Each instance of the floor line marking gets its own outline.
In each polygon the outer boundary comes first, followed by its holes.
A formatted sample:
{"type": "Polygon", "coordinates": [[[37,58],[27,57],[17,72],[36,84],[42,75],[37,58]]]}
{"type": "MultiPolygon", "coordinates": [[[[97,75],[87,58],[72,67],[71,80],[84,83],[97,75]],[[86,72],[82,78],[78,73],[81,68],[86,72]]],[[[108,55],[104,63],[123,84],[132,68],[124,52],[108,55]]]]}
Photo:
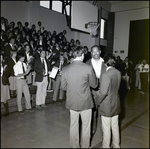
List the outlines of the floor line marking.
{"type": "MultiPolygon", "coordinates": [[[[121,131],[123,131],[125,129],[138,119],[147,112],[149,111],[149,108],[145,110],[140,114],[134,118],[126,124],[125,125],[121,127],[121,131]]],[[[100,147],[102,142],[99,142],[98,144],[91,148],[99,148],[99,145],[100,147]]]]}
{"type": "Polygon", "coordinates": [[[140,114],[134,118],[126,124],[125,125],[121,127],[121,131],[123,131],[125,129],[138,119],[147,112],[148,112],[149,108],[145,110],[140,114]]]}

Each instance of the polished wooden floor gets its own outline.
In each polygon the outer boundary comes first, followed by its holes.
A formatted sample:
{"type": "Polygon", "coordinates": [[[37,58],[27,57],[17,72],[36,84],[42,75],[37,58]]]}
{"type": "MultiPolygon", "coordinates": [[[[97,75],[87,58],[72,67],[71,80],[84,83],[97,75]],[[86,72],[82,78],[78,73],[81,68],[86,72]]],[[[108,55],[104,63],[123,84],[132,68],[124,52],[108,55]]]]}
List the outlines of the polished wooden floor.
{"type": "MultiPolygon", "coordinates": [[[[45,109],[39,110],[35,108],[35,94],[32,96],[34,100],[33,107],[34,111],[31,113],[27,112],[23,115],[18,114],[17,109],[16,102],[15,98],[9,100],[9,106],[10,114],[6,117],[2,117],[1,122],[1,147],[4,148],[70,148],[69,139],[69,127],[70,123],[69,112],[65,107],[65,100],[61,103],[52,104],[52,100],[53,92],[48,92],[48,97],[47,95],[46,103],[48,107],[45,109]]],[[[120,101],[121,99],[122,112],[120,116],[120,124],[121,148],[149,148],[149,87],[145,95],[140,94],[138,89],[132,85],[130,90],[128,91],[122,88],[121,92],[121,96],[120,101]]],[[[102,139],[98,126],[95,134],[92,139],[91,148],[100,148],[102,139]]],[[[2,113],[4,110],[2,104],[1,109],[2,113]]],[[[22,104],[24,108],[24,98],[22,104]]]]}

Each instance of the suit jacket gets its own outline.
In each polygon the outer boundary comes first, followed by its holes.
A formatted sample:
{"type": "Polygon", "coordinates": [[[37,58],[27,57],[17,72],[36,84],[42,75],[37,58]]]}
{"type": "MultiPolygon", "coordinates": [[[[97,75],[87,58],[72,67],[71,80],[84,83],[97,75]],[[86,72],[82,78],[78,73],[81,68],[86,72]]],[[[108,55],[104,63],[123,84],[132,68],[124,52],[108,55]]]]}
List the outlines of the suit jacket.
{"type": "MultiPolygon", "coordinates": [[[[43,74],[43,65],[41,61],[41,58],[38,58],[34,60],[34,71],[36,72],[35,81],[36,82],[42,82],[43,80],[44,75],[43,74]]],[[[47,65],[47,70],[50,71],[50,65],[47,59],[45,58],[47,65]]],[[[49,76],[47,76],[48,78],[48,82],[49,80],[49,76]]]]}
{"type": "Polygon", "coordinates": [[[7,61],[8,67],[10,72],[10,76],[14,76],[14,71],[13,67],[15,64],[14,60],[11,58],[10,57],[7,61]]]}
{"type": "Polygon", "coordinates": [[[69,109],[77,111],[89,109],[93,108],[94,104],[93,103],[92,94],[91,96],[90,86],[94,88],[97,86],[97,79],[92,67],[80,61],[73,61],[73,63],[66,66],[62,69],[61,84],[62,89],[67,91],[66,94],[67,94],[66,103],[66,108],[69,109]]]}
{"type": "Polygon", "coordinates": [[[1,46],[1,54],[4,54],[4,45],[5,41],[1,39],[0,38],[1,46]]]}
{"type": "Polygon", "coordinates": [[[9,44],[5,46],[4,49],[4,55],[6,58],[10,58],[10,51],[12,51],[12,46],[11,48],[10,44],[9,44]]]}
{"type": "MultiPolygon", "coordinates": [[[[99,97],[97,96],[97,92],[99,92],[101,82],[102,78],[101,80],[102,77],[101,77],[103,73],[107,72],[106,71],[106,67],[107,68],[105,64],[102,62],[101,72],[100,77],[98,81],[98,85],[95,89],[91,88],[91,91],[93,96],[95,107],[94,106],[95,109],[93,110],[97,110],[97,106],[99,105],[96,104],[99,97]]],[[[86,63],[87,64],[92,66],[93,68],[92,63],[90,58],[86,63]]]]}
{"type": "MultiPolygon", "coordinates": [[[[8,79],[10,75],[10,72],[8,66],[4,69],[6,70],[3,70],[2,80],[2,84],[5,85],[9,85],[10,83],[9,84],[9,79],[8,79]]],[[[3,63],[2,65],[4,65],[3,63]]]]}
{"type": "Polygon", "coordinates": [[[114,116],[120,113],[121,111],[120,105],[120,101],[118,92],[120,85],[121,78],[121,74],[120,71],[119,71],[113,67],[110,67],[102,76],[102,81],[100,87],[97,104],[99,105],[100,103],[99,110],[99,114],[103,116],[110,117],[114,116]]]}
{"type": "Polygon", "coordinates": [[[128,68],[125,62],[122,63],[121,72],[122,77],[123,76],[127,73],[128,76],[131,76],[132,66],[132,64],[128,62],[128,68]]]}

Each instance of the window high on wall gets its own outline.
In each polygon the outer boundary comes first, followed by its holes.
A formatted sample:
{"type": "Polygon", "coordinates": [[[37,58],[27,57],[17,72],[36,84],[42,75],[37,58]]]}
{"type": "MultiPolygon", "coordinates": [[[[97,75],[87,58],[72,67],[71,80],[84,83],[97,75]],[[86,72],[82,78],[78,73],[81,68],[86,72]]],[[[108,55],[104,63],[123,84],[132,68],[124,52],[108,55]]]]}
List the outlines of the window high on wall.
{"type": "Polygon", "coordinates": [[[54,0],[50,0],[48,1],[40,1],[40,6],[47,8],[60,13],[65,14],[67,13],[68,17],[70,14],[71,1],[69,0],[60,0],[56,1],[54,0]]]}
{"type": "Polygon", "coordinates": [[[62,13],[62,2],[60,1],[52,1],[52,10],[62,13]]]}
{"type": "Polygon", "coordinates": [[[107,20],[102,18],[101,17],[101,21],[100,32],[100,37],[101,39],[105,39],[106,40],[107,39],[106,34],[107,36],[107,20]]]}
{"type": "Polygon", "coordinates": [[[49,9],[50,7],[50,1],[40,1],[40,6],[44,7],[49,9]]]}

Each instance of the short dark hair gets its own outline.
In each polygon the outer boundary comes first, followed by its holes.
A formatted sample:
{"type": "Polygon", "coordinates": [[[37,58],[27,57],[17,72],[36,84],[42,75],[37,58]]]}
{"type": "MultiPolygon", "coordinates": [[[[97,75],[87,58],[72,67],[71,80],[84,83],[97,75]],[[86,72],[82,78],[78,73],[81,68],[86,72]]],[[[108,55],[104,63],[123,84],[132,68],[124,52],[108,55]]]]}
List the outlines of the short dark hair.
{"type": "Polygon", "coordinates": [[[111,59],[117,60],[116,59],[115,55],[111,53],[108,53],[104,55],[103,60],[104,58],[104,62],[105,64],[111,59]]]}
{"type": "Polygon", "coordinates": [[[18,53],[17,57],[18,61],[21,57],[25,57],[25,54],[23,52],[19,52],[21,53],[18,53]]]}
{"type": "Polygon", "coordinates": [[[9,39],[9,43],[13,38],[15,41],[15,38],[13,34],[9,39]]]}
{"type": "Polygon", "coordinates": [[[73,56],[74,58],[79,57],[84,53],[84,48],[82,46],[77,46],[74,50],[73,52],[73,56]]]}
{"type": "Polygon", "coordinates": [[[100,52],[100,49],[101,51],[100,46],[96,45],[93,45],[91,48],[91,53],[94,47],[95,49],[95,47],[99,49],[100,52]]]}
{"type": "Polygon", "coordinates": [[[118,56],[116,57],[120,59],[120,56],[118,56]]]}
{"type": "Polygon", "coordinates": [[[31,47],[30,46],[27,42],[24,46],[25,49],[26,47],[27,46],[31,47]]]}
{"type": "Polygon", "coordinates": [[[30,24],[27,22],[25,22],[25,25],[28,26],[30,24]]]}

